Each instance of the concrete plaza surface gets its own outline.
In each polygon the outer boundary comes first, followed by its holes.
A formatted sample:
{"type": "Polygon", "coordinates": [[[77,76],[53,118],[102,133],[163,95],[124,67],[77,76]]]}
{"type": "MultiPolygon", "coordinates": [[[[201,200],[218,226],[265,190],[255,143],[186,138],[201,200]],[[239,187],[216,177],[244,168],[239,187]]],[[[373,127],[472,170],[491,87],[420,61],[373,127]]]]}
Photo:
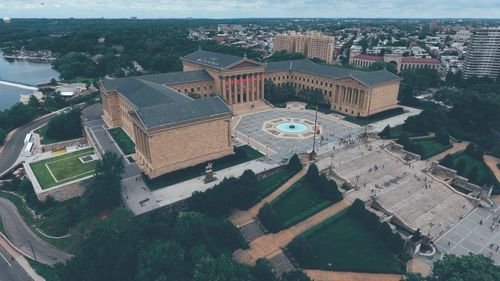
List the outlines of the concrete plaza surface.
{"type": "Polygon", "coordinates": [[[487,257],[491,257],[497,265],[500,265],[500,230],[499,226],[500,212],[500,208],[495,211],[482,208],[477,208],[437,240],[436,244],[442,253],[449,253],[457,255],[464,255],[470,253],[482,254],[487,257]]]}
{"type": "MultiPolygon", "coordinates": [[[[315,118],[315,112],[311,110],[275,109],[268,110],[241,116],[235,128],[236,136],[245,142],[248,139],[250,143],[256,142],[264,147],[271,150],[276,153],[269,155],[272,160],[279,161],[290,158],[293,154],[311,151],[313,146],[313,140],[312,136],[305,138],[287,138],[273,135],[262,129],[267,121],[278,119],[288,120],[297,119],[304,119],[309,120],[313,125],[315,118]]],[[[321,135],[316,136],[316,150],[328,147],[337,146],[340,139],[351,138],[355,138],[362,132],[362,128],[356,125],[335,118],[331,116],[318,113],[317,125],[321,128],[321,135]]]]}

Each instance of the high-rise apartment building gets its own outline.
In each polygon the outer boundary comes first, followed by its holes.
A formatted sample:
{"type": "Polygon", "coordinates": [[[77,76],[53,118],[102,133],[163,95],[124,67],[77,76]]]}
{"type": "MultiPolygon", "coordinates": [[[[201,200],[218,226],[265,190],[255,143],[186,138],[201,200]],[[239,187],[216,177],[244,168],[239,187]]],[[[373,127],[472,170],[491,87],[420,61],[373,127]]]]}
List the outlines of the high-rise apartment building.
{"type": "Polygon", "coordinates": [[[310,58],[318,58],[330,64],[333,63],[333,57],[335,49],[335,38],[332,36],[325,35],[320,32],[309,31],[304,34],[298,33],[292,31],[287,34],[280,34],[275,36],[273,40],[273,51],[282,51],[284,50],[290,53],[294,52],[301,53],[310,58]]]}
{"type": "Polygon", "coordinates": [[[468,78],[472,76],[487,77],[494,79],[498,79],[500,74],[500,28],[485,28],[483,29],[478,29],[474,31],[469,46],[469,50],[465,61],[464,74],[464,78],[468,78]]]}

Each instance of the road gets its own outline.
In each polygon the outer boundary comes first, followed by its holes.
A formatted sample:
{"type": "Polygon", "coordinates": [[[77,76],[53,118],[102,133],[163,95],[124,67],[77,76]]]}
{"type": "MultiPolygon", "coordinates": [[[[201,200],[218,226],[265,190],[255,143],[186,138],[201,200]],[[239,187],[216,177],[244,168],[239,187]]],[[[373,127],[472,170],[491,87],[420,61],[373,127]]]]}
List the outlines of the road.
{"type": "MultiPolygon", "coordinates": [[[[12,167],[15,163],[23,149],[24,143],[24,139],[27,133],[47,123],[57,113],[52,113],[31,122],[20,127],[12,134],[10,138],[5,144],[0,154],[0,174],[12,167]]],[[[41,253],[48,248],[53,248],[41,240],[29,230],[20,217],[16,209],[11,207],[14,205],[7,200],[1,200],[0,205],[2,221],[4,225],[8,225],[8,235],[10,240],[16,235],[21,235],[16,241],[20,243],[28,241],[28,237],[33,240],[36,248],[40,253],[41,258],[48,259],[41,253]]],[[[2,246],[0,246],[0,281],[20,281],[31,280],[23,269],[15,260],[11,260],[10,256],[2,246]]]]}
{"type": "Polygon", "coordinates": [[[2,247],[0,247],[0,281],[30,281],[32,280],[29,276],[19,264],[13,259],[12,259],[10,254],[2,247]]]}
{"type": "Polygon", "coordinates": [[[0,155],[0,174],[1,174],[12,166],[16,161],[23,149],[24,143],[24,139],[27,133],[46,123],[53,117],[58,113],[52,113],[31,122],[20,127],[13,133],[11,137],[6,143],[0,155]]]}
{"type": "Polygon", "coordinates": [[[64,262],[71,258],[72,256],[55,248],[39,238],[36,234],[34,234],[24,222],[17,209],[13,203],[6,199],[0,197],[0,215],[9,240],[26,255],[35,259],[44,264],[52,265],[60,262],[64,262]]]}

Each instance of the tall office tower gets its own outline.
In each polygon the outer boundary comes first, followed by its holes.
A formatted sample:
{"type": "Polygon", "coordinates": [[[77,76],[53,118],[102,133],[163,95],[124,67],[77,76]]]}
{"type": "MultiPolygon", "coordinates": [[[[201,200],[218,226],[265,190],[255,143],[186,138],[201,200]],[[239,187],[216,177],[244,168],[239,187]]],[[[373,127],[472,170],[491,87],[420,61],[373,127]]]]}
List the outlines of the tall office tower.
{"type": "Polygon", "coordinates": [[[284,50],[290,53],[294,52],[301,53],[310,58],[318,58],[330,64],[333,63],[333,57],[335,49],[335,38],[332,36],[324,35],[320,32],[311,31],[304,34],[298,33],[292,31],[287,34],[280,34],[275,36],[273,40],[273,51],[280,51],[284,50]]]}
{"type": "Polygon", "coordinates": [[[478,29],[474,31],[469,47],[469,51],[466,57],[464,71],[464,78],[469,78],[472,76],[489,77],[493,79],[498,79],[500,74],[500,28],[485,28],[483,29],[478,29]]]}

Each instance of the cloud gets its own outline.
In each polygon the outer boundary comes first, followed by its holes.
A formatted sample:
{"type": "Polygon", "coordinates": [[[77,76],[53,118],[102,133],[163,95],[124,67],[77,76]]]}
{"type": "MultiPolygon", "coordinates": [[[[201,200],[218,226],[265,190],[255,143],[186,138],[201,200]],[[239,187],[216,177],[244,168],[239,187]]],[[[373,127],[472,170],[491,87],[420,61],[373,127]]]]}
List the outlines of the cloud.
{"type": "Polygon", "coordinates": [[[500,2],[489,0],[457,0],[453,1],[445,0],[308,0],[151,0],[88,0],[84,1],[66,0],[1,0],[0,16],[23,17],[126,17],[134,16],[143,17],[161,17],[165,18],[182,17],[236,18],[241,17],[386,17],[394,18],[409,17],[415,18],[424,17],[466,17],[470,18],[481,17],[495,18],[500,14],[500,2]]]}

